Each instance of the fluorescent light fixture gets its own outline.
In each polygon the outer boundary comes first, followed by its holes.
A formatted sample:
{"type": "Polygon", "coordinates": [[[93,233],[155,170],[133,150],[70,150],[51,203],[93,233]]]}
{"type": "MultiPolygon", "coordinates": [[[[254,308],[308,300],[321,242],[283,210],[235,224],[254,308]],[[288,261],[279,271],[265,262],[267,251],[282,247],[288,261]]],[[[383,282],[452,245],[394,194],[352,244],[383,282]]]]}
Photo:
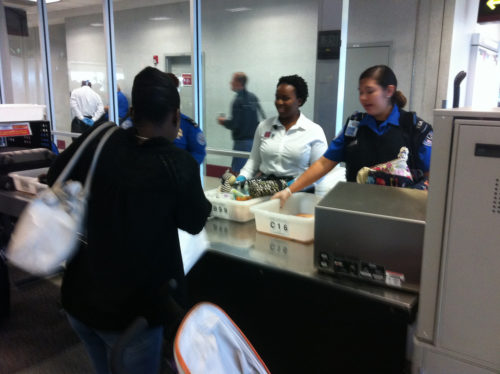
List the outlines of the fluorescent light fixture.
{"type": "Polygon", "coordinates": [[[103,27],[103,24],[101,23],[91,23],[90,26],[93,27],[103,27]]]}
{"type": "MultiPolygon", "coordinates": [[[[52,3],[59,2],[62,0],[46,0],[46,3],[52,3]]],[[[28,0],[32,2],[37,2],[37,0],[28,0]]]]}
{"type": "Polygon", "coordinates": [[[241,12],[251,10],[251,8],[243,7],[238,7],[236,8],[231,8],[225,9],[226,11],[231,12],[241,12]]]}
{"type": "Polygon", "coordinates": [[[149,18],[149,20],[154,21],[161,21],[170,20],[171,18],[172,17],[159,16],[157,17],[153,17],[149,18]]]}

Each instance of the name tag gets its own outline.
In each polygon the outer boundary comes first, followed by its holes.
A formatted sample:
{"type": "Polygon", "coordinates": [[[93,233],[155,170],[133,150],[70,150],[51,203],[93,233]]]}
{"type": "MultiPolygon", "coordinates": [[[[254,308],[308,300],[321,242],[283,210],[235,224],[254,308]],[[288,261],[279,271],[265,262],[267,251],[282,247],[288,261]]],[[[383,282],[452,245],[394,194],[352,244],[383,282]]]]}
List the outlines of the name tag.
{"type": "Polygon", "coordinates": [[[345,136],[351,137],[355,137],[357,133],[359,124],[359,121],[351,120],[349,120],[345,133],[345,136]]]}

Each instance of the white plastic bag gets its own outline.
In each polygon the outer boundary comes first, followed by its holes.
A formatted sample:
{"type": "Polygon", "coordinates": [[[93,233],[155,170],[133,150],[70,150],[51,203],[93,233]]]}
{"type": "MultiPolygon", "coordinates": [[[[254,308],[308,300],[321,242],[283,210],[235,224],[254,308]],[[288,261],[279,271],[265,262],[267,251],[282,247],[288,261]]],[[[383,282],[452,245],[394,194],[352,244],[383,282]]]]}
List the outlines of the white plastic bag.
{"type": "Polygon", "coordinates": [[[184,273],[187,274],[206,250],[209,243],[205,229],[203,229],[200,233],[196,235],[192,235],[178,228],[178,233],[180,245],[184,268],[184,273]]]}
{"type": "Polygon", "coordinates": [[[89,193],[93,175],[100,153],[107,140],[117,128],[116,124],[109,122],[102,125],[91,133],[82,143],[52,186],[38,194],[28,205],[22,213],[9,242],[6,254],[9,260],[18,267],[24,270],[37,275],[46,275],[54,272],[66,261],[72,257],[79,246],[79,240],[83,231],[89,193]],[[97,135],[107,130],[98,143],[92,162],[88,170],[84,187],[80,182],[69,180],[69,176],[85,149],[97,135]]]}

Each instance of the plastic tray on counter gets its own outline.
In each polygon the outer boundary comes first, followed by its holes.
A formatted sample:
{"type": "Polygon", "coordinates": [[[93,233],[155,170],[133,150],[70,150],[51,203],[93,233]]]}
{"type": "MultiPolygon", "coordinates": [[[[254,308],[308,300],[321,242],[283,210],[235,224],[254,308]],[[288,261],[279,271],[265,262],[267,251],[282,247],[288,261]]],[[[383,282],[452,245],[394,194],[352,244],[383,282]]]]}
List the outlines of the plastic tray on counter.
{"type": "Polygon", "coordinates": [[[280,201],[276,199],[261,203],[251,208],[251,210],[255,215],[256,227],[257,231],[279,237],[304,243],[310,243],[314,241],[314,213],[315,207],[320,198],[315,195],[303,192],[299,192],[294,194],[288,199],[283,208],[280,208],[280,201]]]}
{"type": "Polygon", "coordinates": [[[12,172],[7,175],[11,177],[14,183],[14,186],[17,191],[25,192],[31,194],[36,194],[49,187],[47,185],[39,182],[38,177],[39,175],[47,173],[48,168],[41,168],[37,169],[33,169],[12,172]]]}
{"type": "Polygon", "coordinates": [[[216,188],[205,192],[207,199],[212,203],[212,211],[211,215],[215,217],[226,219],[239,222],[246,222],[254,219],[254,213],[250,211],[250,208],[255,205],[269,200],[270,196],[255,198],[249,200],[243,201],[232,200],[217,196],[218,192],[216,188]]]}

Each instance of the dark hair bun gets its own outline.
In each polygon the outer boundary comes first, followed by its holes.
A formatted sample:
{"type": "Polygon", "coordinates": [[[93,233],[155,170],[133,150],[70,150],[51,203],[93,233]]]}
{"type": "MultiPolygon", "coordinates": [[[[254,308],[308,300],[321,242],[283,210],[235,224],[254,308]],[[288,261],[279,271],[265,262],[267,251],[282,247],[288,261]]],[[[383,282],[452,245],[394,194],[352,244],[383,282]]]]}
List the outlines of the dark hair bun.
{"type": "Polygon", "coordinates": [[[399,90],[398,91],[397,89],[393,95],[393,100],[399,108],[403,108],[407,103],[407,100],[403,93],[399,90]]]}

